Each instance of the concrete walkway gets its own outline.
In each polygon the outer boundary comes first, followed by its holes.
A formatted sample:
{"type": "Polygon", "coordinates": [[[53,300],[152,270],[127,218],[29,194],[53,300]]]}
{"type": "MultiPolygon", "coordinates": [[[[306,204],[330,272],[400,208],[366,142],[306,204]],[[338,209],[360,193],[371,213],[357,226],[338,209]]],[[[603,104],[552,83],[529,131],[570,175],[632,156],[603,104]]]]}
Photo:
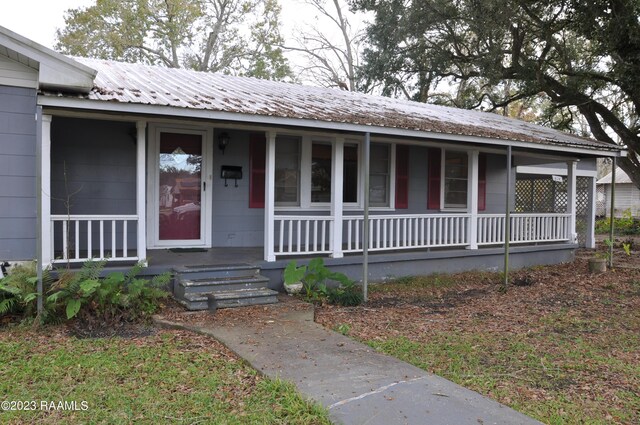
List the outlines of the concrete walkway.
{"type": "Polygon", "coordinates": [[[200,325],[177,324],[156,316],[156,322],[164,326],[184,328],[212,336],[220,341],[258,370],[271,377],[293,382],[302,394],[328,408],[331,418],[336,423],[382,425],[409,424],[474,424],[540,424],[534,420],[477,393],[391,357],[380,354],[366,346],[316,324],[313,319],[313,309],[294,302],[285,302],[257,311],[252,317],[239,320],[213,320],[200,325]]]}

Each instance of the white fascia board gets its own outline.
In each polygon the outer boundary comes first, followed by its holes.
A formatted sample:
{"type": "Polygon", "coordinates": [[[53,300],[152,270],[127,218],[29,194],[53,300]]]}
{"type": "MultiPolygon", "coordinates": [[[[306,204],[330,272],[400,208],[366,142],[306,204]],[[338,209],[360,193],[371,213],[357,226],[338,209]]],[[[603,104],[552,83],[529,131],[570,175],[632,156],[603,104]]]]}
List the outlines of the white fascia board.
{"type": "MultiPolygon", "coordinates": [[[[567,176],[567,168],[551,168],[547,167],[525,166],[516,166],[516,173],[528,174],[551,175],[567,176]]],[[[576,176],[587,177],[597,177],[597,170],[584,170],[576,169],[576,176]]]]}
{"type": "Polygon", "coordinates": [[[368,132],[372,134],[448,141],[463,142],[499,146],[510,146],[528,149],[590,155],[596,157],[620,157],[620,151],[613,151],[563,146],[511,140],[462,135],[450,133],[443,133],[387,127],[316,120],[230,112],[183,108],[170,106],[138,104],[113,101],[90,100],[86,99],[58,96],[42,96],[38,96],[38,104],[45,107],[80,109],[94,111],[148,115],[169,116],[173,117],[231,121],[267,125],[277,125],[295,127],[303,127],[327,130],[362,133],[368,132]]]}
{"type": "Polygon", "coordinates": [[[39,79],[40,87],[47,88],[61,88],[88,93],[93,86],[93,81],[98,72],[91,68],[22,36],[5,28],[0,26],[0,44],[11,50],[16,52],[38,62],[39,66],[39,79]]]}

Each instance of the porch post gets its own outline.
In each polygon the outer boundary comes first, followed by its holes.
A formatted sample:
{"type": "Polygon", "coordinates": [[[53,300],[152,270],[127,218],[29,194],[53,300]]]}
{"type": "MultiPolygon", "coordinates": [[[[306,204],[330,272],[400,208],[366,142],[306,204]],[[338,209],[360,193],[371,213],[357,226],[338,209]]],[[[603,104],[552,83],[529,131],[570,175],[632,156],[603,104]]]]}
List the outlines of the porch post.
{"type": "Polygon", "coordinates": [[[40,218],[41,248],[41,265],[43,269],[51,265],[53,258],[53,246],[51,216],[51,129],[52,115],[42,115],[41,124],[41,140],[39,161],[40,173],[40,192],[39,194],[41,211],[40,218]]]}
{"type": "Polygon", "coordinates": [[[479,150],[468,151],[468,177],[467,200],[467,210],[470,215],[469,220],[468,232],[469,244],[469,249],[478,249],[477,238],[478,214],[478,202],[479,158],[479,150]]]}
{"type": "Polygon", "coordinates": [[[342,245],[343,217],[343,179],[344,157],[344,137],[338,136],[333,145],[333,152],[331,200],[331,214],[333,218],[332,239],[332,258],[343,258],[342,245]]]}
{"type": "Polygon", "coordinates": [[[569,224],[569,238],[571,243],[575,243],[577,238],[576,235],[576,177],[577,161],[567,161],[567,213],[571,214],[569,224]]]}
{"type": "Polygon", "coordinates": [[[274,262],[276,259],[274,251],[274,233],[275,229],[274,222],[275,215],[274,211],[275,203],[275,152],[276,132],[266,132],[266,140],[265,171],[265,186],[264,239],[264,259],[268,262],[274,262]]]}
{"type": "Polygon", "coordinates": [[[136,124],[137,131],[136,152],[136,213],[138,218],[137,233],[137,253],[138,261],[143,262],[147,267],[146,240],[146,174],[146,129],[147,125],[146,121],[138,121],[136,124]]]}
{"type": "Polygon", "coordinates": [[[596,248],[595,235],[595,225],[596,205],[597,201],[596,184],[596,177],[591,177],[593,178],[589,178],[589,192],[590,196],[589,201],[587,215],[587,226],[585,246],[587,248],[596,248]]]}

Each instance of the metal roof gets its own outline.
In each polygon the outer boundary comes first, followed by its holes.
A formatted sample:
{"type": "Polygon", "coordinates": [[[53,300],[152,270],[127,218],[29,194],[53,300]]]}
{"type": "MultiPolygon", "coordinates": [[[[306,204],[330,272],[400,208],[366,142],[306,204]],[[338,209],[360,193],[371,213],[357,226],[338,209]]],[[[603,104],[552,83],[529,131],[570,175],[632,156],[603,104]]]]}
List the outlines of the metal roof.
{"type": "Polygon", "coordinates": [[[537,143],[542,144],[607,151],[617,151],[619,147],[492,113],[454,108],[332,89],[235,76],[112,61],[83,58],[72,58],[98,72],[92,90],[88,95],[77,95],[58,92],[42,92],[46,96],[70,96],[94,100],[147,105],[158,105],[201,110],[217,111],[286,118],[294,118],[428,132],[537,143]]]}
{"type": "MultiPolygon", "coordinates": [[[[616,184],[628,184],[633,183],[630,178],[619,166],[616,170],[616,184]]],[[[612,173],[610,172],[605,176],[597,181],[596,184],[611,184],[612,180],[612,173]]]]}

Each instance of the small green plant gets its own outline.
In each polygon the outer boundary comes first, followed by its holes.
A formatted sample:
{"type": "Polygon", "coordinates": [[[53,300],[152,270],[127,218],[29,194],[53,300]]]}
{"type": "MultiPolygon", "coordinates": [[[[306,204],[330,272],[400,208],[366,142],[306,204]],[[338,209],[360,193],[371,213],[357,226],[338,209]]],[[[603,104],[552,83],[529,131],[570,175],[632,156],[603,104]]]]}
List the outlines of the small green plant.
{"type": "Polygon", "coordinates": [[[340,324],[335,327],[335,331],[341,334],[346,336],[349,334],[351,327],[349,324],[343,323],[341,324],[340,324]]]}
{"type": "Polygon", "coordinates": [[[343,305],[357,305],[362,303],[362,296],[359,289],[352,280],[342,273],[332,271],[326,267],[322,258],[318,258],[310,261],[308,265],[297,267],[296,261],[291,261],[284,270],[284,284],[288,285],[299,282],[303,282],[304,293],[304,297],[307,301],[314,302],[324,302],[325,300],[331,303],[343,305]],[[338,282],[338,287],[331,287],[326,284],[331,281],[338,282]]]}
{"type": "Polygon", "coordinates": [[[80,272],[76,273],[69,271],[64,272],[52,288],[52,294],[47,297],[47,302],[65,306],[66,319],[71,319],[77,315],[83,305],[88,304],[97,288],[100,286],[99,277],[106,261],[95,262],[90,260],[84,263],[80,272]]]}
{"type": "Polygon", "coordinates": [[[163,289],[170,280],[170,273],[154,276],[151,280],[137,277],[142,268],[142,264],[137,264],[126,274],[119,272],[111,273],[101,280],[101,285],[96,290],[94,309],[96,315],[109,319],[124,319],[131,320],[150,316],[159,308],[159,300],[168,296],[167,292],[163,289]]]}
{"type": "Polygon", "coordinates": [[[51,295],[47,298],[48,302],[64,306],[65,314],[67,319],[73,318],[83,311],[89,316],[99,317],[105,320],[133,320],[148,316],[154,313],[159,306],[159,300],[168,296],[167,292],[163,290],[171,277],[168,273],[154,277],[151,281],[137,277],[142,268],[142,264],[137,264],[126,274],[119,272],[110,273],[104,278],[99,278],[105,262],[99,262],[87,261],[79,273],[65,272],[53,287],[51,295]]]}
{"type": "Polygon", "coordinates": [[[610,262],[611,258],[611,247],[612,249],[614,243],[613,241],[609,239],[605,239],[603,242],[605,246],[605,250],[604,251],[600,251],[596,253],[596,257],[604,259],[608,262],[610,262]]]}
{"type": "MultiPolygon", "coordinates": [[[[623,212],[621,217],[614,218],[614,228],[617,234],[632,235],[640,234],[640,221],[633,217],[633,216],[629,208],[623,212]]],[[[595,232],[599,234],[604,234],[608,233],[610,229],[611,220],[610,216],[596,221],[595,232]]]]}
{"type": "MultiPolygon", "coordinates": [[[[10,314],[18,315],[24,318],[31,318],[36,316],[37,310],[37,280],[36,264],[33,262],[28,264],[13,267],[11,273],[0,280],[0,316],[10,314]]],[[[43,277],[43,285],[45,292],[50,286],[52,281],[48,270],[44,270],[43,277]]],[[[45,316],[50,313],[49,309],[50,305],[45,305],[45,316]]]]}
{"type": "Polygon", "coordinates": [[[622,246],[624,251],[627,256],[630,256],[631,254],[631,246],[633,246],[629,243],[623,243],[622,246]]]}

